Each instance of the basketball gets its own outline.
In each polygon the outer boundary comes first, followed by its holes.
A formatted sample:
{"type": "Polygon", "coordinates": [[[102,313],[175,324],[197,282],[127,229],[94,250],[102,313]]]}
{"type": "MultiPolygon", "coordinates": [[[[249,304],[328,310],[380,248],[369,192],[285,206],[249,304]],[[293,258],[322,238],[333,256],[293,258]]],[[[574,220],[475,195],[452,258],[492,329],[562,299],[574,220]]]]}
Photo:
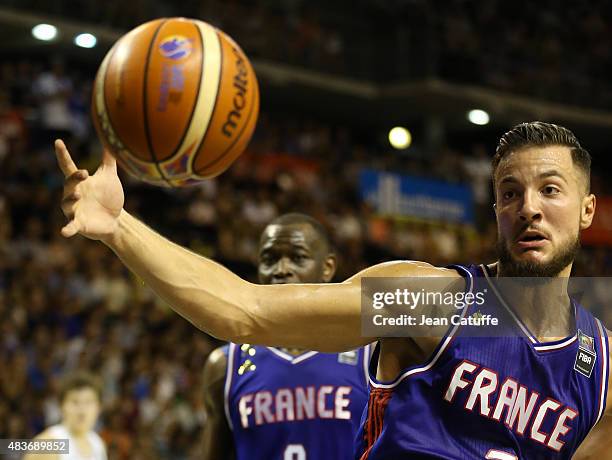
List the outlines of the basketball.
{"type": "Polygon", "coordinates": [[[120,38],[105,56],[95,78],[92,100],[92,114],[95,126],[104,147],[110,151],[125,170],[139,179],[155,185],[177,187],[190,184],[219,175],[231,165],[245,149],[253,133],[259,110],[259,93],[257,79],[248,58],[234,41],[220,30],[202,21],[182,18],[166,18],[151,21],[139,26],[120,38]]]}

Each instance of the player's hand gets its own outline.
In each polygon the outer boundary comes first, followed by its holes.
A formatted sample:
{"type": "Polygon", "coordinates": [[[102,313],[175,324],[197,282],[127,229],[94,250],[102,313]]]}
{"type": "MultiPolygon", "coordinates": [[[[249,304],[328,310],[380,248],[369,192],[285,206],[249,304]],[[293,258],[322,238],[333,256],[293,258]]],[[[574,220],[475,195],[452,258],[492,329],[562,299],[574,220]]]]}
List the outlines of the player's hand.
{"type": "Polygon", "coordinates": [[[55,150],[58,163],[65,177],[64,190],[62,202],[62,209],[69,222],[62,228],[61,232],[64,237],[71,237],[78,233],[95,240],[104,240],[111,237],[118,227],[118,219],[124,205],[124,195],[122,186],[117,173],[116,159],[107,151],[104,152],[101,164],[95,173],[90,176],[87,170],[79,170],[73,161],[63,141],[55,140],[55,150]]]}

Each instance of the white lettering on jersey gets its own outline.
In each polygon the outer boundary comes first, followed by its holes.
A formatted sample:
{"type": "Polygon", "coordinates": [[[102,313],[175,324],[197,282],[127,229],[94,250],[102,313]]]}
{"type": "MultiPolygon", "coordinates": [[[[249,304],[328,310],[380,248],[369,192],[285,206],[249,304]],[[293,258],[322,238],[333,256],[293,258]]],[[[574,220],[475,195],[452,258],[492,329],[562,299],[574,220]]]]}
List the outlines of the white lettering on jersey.
{"type": "Polygon", "coordinates": [[[479,414],[500,423],[505,409],[506,411],[505,425],[511,430],[522,436],[529,429],[531,439],[549,448],[559,452],[565,443],[560,437],[566,435],[573,428],[565,423],[573,419],[579,415],[577,411],[551,398],[546,398],[543,402],[538,403],[540,395],[511,378],[506,378],[499,389],[499,379],[496,372],[464,359],[455,369],[450,379],[449,385],[444,395],[445,400],[452,404],[457,393],[462,390],[469,391],[464,408],[470,412],[474,410],[475,405],[479,402],[479,414]],[[554,428],[550,434],[541,430],[548,417],[556,417],[554,428]],[[492,406],[494,409],[491,415],[492,406]]]}
{"type": "Polygon", "coordinates": [[[296,409],[297,415],[297,420],[303,420],[305,416],[308,419],[315,419],[315,388],[312,386],[310,386],[305,389],[301,387],[295,388],[296,409]]]}
{"type": "Polygon", "coordinates": [[[467,361],[464,361],[458,365],[452,377],[444,398],[447,402],[452,402],[456,393],[457,389],[463,389],[468,386],[470,382],[462,379],[462,375],[466,372],[470,374],[476,370],[478,366],[474,364],[467,361]]]}
{"type": "Polygon", "coordinates": [[[480,411],[481,415],[488,417],[491,410],[489,403],[489,399],[491,395],[497,388],[497,377],[496,373],[488,369],[482,369],[478,374],[474,382],[470,396],[466,404],[466,409],[472,411],[477,399],[480,399],[480,411]],[[482,384],[486,380],[488,384],[482,384]]]}
{"type": "Polygon", "coordinates": [[[328,385],[323,385],[325,386],[320,387],[317,394],[317,411],[319,417],[325,419],[329,419],[333,418],[334,414],[333,410],[326,408],[326,395],[333,393],[333,387],[328,385]]]}
{"type": "Polygon", "coordinates": [[[546,444],[547,434],[540,432],[540,429],[547,411],[556,411],[562,405],[557,402],[549,398],[547,398],[540,406],[534,421],[532,425],[530,438],[542,444],[546,444]]]}
{"type": "Polygon", "coordinates": [[[269,391],[264,391],[243,395],[238,402],[238,407],[242,428],[249,428],[253,422],[257,426],[270,423],[285,422],[290,422],[313,418],[329,419],[350,420],[352,416],[351,412],[348,408],[351,402],[350,397],[352,390],[351,386],[338,386],[324,385],[318,388],[310,386],[306,388],[300,387],[278,389],[274,394],[269,391]]]}
{"type": "Polygon", "coordinates": [[[295,419],[294,411],[293,396],[290,389],[286,388],[278,390],[276,394],[275,400],[276,408],[276,419],[278,422],[287,421],[294,421],[295,419]]]}
{"type": "Polygon", "coordinates": [[[249,394],[242,397],[239,402],[239,412],[241,419],[241,424],[243,428],[248,428],[248,416],[252,414],[253,410],[250,405],[253,398],[253,394],[249,394]]]}
{"type": "Polygon", "coordinates": [[[497,403],[493,415],[493,419],[500,421],[505,408],[507,408],[506,424],[508,422],[516,399],[518,388],[518,383],[514,380],[510,378],[507,378],[502,385],[497,403]]]}
{"type": "Polygon", "coordinates": [[[568,407],[560,414],[549,440],[548,441],[547,445],[553,449],[559,452],[565,443],[559,440],[559,436],[567,433],[571,428],[564,424],[567,419],[572,420],[579,414],[572,409],[568,407]]]}
{"type": "Polygon", "coordinates": [[[527,403],[526,401],[527,393],[527,389],[524,385],[519,385],[519,389],[517,395],[516,400],[506,424],[513,431],[518,416],[518,426],[516,430],[520,435],[524,435],[527,425],[532,414],[539,395],[537,392],[532,392],[527,403]]]}
{"type": "Polygon", "coordinates": [[[264,423],[274,423],[274,416],[272,413],[270,408],[273,402],[272,394],[268,391],[263,391],[255,393],[254,404],[256,424],[260,425],[264,423]]]}
{"type": "Polygon", "coordinates": [[[351,412],[346,409],[350,403],[350,399],[347,398],[350,394],[353,388],[346,386],[342,386],[337,389],[335,396],[335,402],[334,406],[335,410],[335,418],[340,419],[351,420],[351,412]]]}

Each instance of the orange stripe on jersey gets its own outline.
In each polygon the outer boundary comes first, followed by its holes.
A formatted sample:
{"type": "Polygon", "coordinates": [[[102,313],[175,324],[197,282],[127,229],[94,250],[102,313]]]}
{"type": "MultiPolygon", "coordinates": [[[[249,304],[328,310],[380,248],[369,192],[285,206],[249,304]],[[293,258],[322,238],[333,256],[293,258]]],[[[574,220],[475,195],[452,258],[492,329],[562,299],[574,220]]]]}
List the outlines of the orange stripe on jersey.
{"type": "Polygon", "coordinates": [[[364,427],[364,436],[366,444],[366,448],[359,460],[367,460],[370,452],[374,444],[382,432],[383,427],[384,413],[387,405],[392,396],[393,392],[393,389],[372,388],[370,394],[368,405],[368,415],[364,427]]]}

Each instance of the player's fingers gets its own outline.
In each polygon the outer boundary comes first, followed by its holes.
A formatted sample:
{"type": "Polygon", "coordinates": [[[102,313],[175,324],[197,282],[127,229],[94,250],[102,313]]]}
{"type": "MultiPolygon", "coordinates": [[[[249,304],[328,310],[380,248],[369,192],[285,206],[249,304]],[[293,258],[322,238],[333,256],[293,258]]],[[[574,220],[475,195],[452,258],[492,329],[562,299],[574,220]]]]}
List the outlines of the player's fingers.
{"type": "Polygon", "coordinates": [[[81,197],[82,196],[80,191],[77,189],[70,194],[68,195],[63,199],[66,201],[78,201],[81,197]]]}
{"type": "Polygon", "coordinates": [[[70,176],[76,172],[77,168],[68,151],[63,141],[59,139],[57,139],[54,144],[55,148],[56,156],[59,166],[63,173],[66,178],[70,176]]]}
{"type": "Polygon", "coordinates": [[[69,221],[73,219],[75,215],[75,210],[73,205],[70,205],[68,204],[62,207],[62,211],[64,214],[64,215],[69,221]]]}
{"type": "Polygon", "coordinates": [[[64,199],[74,194],[78,189],[79,184],[89,177],[89,173],[85,170],[79,170],[74,173],[69,177],[66,180],[64,185],[63,196],[64,199]]]}
{"type": "Polygon", "coordinates": [[[76,203],[78,202],[78,198],[75,198],[74,194],[62,200],[61,209],[65,216],[70,220],[73,218],[76,210],[76,203]]]}
{"type": "Polygon", "coordinates": [[[75,184],[75,185],[89,177],[89,172],[86,170],[77,170],[67,178],[65,182],[65,186],[71,185],[75,184]]]}
{"type": "Polygon", "coordinates": [[[115,157],[111,154],[109,150],[105,149],[104,149],[103,153],[102,162],[105,167],[111,168],[116,170],[116,161],[115,157]]]}
{"type": "Polygon", "coordinates": [[[75,235],[79,232],[79,226],[77,222],[73,219],[66,225],[61,229],[61,233],[63,237],[69,238],[75,235]]]}

